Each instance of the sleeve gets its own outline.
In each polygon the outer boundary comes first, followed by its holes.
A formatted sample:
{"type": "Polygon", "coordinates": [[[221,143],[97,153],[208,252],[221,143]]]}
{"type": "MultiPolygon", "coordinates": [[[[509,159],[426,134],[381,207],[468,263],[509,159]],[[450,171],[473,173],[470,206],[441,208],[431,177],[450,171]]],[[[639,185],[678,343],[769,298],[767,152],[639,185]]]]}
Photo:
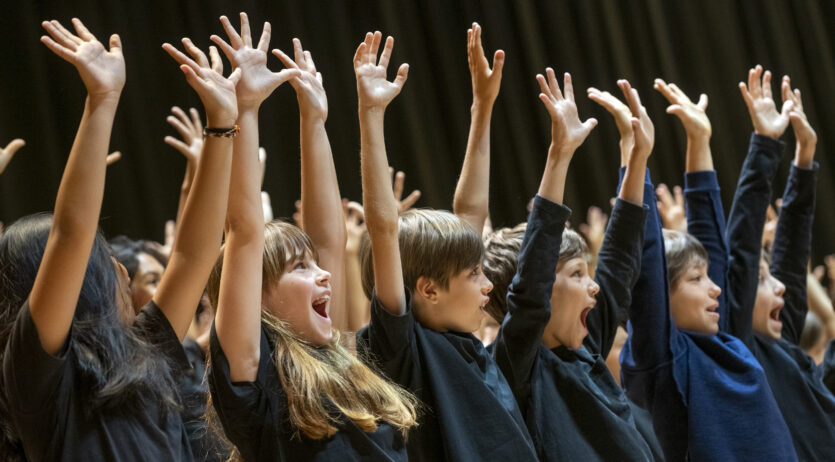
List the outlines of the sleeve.
{"type": "Polygon", "coordinates": [[[779,314],[783,324],[782,337],[796,346],[799,342],[808,309],[806,279],[808,261],[810,257],[812,225],[815,206],[815,194],[817,179],[818,164],[816,162],[812,169],[803,169],[792,165],[783,197],[783,203],[778,220],[772,256],[771,273],[787,287],[784,295],[785,307],[779,314]]]}
{"type": "Polygon", "coordinates": [[[529,215],[525,234],[518,257],[516,273],[508,289],[507,300],[508,311],[494,344],[493,356],[509,383],[520,406],[527,402],[531,373],[538,348],[542,341],[543,332],[550,319],[551,307],[550,303],[559,256],[563,230],[571,212],[567,207],[549,201],[537,195],[534,200],[532,211],[529,215]]]}
{"type": "Polygon", "coordinates": [[[624,366],[639,370],[649,369],[672,361],[671,340],[673,327],[669,307],[669,288],[663,238],[660,217],[658,213],[654,187],[647,171],[644,189],[644,206],[648,207],[641,258],[640,274],[632,292],[632,302],[629,309],[630,327],[630,335],[621,355],[626,359],[624,366]]]}
{"type": "Polygon", "coordinates": [[[252,440],[260,438],[263,433],[262,429],[267,425],[271,418],[281,418],[271,415],[270,394],[267,390],[271,383],[270,376],[277,374],[270,353],[272,351],[263,328],[261,329],[260,354],[258,371],[254,382],[232,382],[229,363],[222,349],[213,323],[210,334],[210,359],[207,373],[212,402],[225,432],[236,446],[259,447],[259,442],[252,440]]]}
{"type": "Polygon", "coordinates": [[[15,399],[8,399],[9,405],[18,412],[27,413],[36,413],[48,408],[55,408],[60,388],[72,388],[73,384],[64,383],[70,379],[72,363],[70,356],[70,343],[72,339],[72,328],[58,355],[53,356],[43,349],[36,326],[31,316],[28,299],[21,309],[15,322],[11,327],[11,331],[3,358],[3,381],[7,390],[2,390],[6,395],[15,399]]]}
{"type": "Polygon", "coordinates": [[[134,321],[133,328],[138,334],[164,354],[172,368],[180,375],[186,372],[192,368],[178,336],[165,315],[157,305],[151,299],[141,310],[134,321]]]}
{"type": "Polygon", "coordinates": [[[761,239],[772,188],[772,183],[784,145],[781,141],[758,135],[752,134],[748,153],[742,167],[728,221],[726,233],[729,250],[727,274],[727,295],[729,326],[728,332],[749,345],[753,340],[752,318],[759,277],[759,263],[761,256],[761,239]]]}
{"type": "Polygon", "coordinates": [[[823,363],[821,364],[823,377],[823,381],[826,387],[835,395],[835,340],[829,342],[825,354],[823,363]]]}
{"type": "Polygon", "coordinates": [[[366,339],[358,342],[366,345],[364,361],[373,363],[391,380],[414,391],[414,385],[419,384],[421,380],[420,353],[417,344],[416,331],[417,325],[412,312],[412,298],[410,290],[405,290],[407,310],[402,316],[393,315],[386,310],[376,296],[376,291],[372,291],[371,304],[371,318],[367,331],[364,332],[366,339]]]}
{"type": "Polygon", "coordinates": [[[602,246],[599,252],[595,280],[601,288],[596,297],[597,303],[594,309],[588,314],[586,322],[589,333],[584,340],[584,344],[591,352],[600,354],[604,358],[608,355],[615,337],[618,325],[627,319],[627,312],[632,300],[632,292],[640,273],[642,248],[644,239],[644,228],[648,207],[635,205],[617,198],[611,215],[602,246]]]}
{"type": "Polygon", "coordinates": [[[726,225],[724,211],[717,176],[714,170],[702,171],[685,173],[685,189],[684,193],[687,222],[687,232],[696,238],[704,247],[708,255],[708,277],[722,290],[718,298],[720,331],[727,332],[729,322],[727,308],[727,292],[726,275],[728,259],[728,247],[725,239],[726,225]]]}

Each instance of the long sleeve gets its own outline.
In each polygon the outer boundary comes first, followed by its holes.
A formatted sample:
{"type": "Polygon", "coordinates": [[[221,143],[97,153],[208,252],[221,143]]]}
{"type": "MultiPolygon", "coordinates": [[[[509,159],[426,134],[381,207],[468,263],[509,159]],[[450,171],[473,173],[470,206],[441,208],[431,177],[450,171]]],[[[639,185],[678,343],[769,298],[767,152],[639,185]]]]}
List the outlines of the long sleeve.
{"type": "Polygon", "coordinates": [[[718,299],[719,303],[718,311],[720,315],[719,325],[721,331],[727,331],[729,322],[728,315],[726,293],[726,277],[728,258],[728,247],[725,238],[726,225],[717,176],[715,170],[691,172],[685,174],[685,189],[684,193],[687,222],[687,232],[697,238],[707,251],[708,257],[708,277],[722,289],[718,299]]]}
{"type": "Polygon", "coordinates": [[[641,207],[622,200],[618,199],[613,209],[602,245],[599,252],[595,280],[601,288],[596,297],[597,303],[594,309],[587,316],[586,323],[589,333],[584,340],[584,345],[593,353],[599,354],[603,357],[607,356],[614,340],[618,325],[627,319],[627,312],[632,300],[632,290],[638,279],[640,272],[641,257],[644,235],[644,226],[648,209],[646,206],[641,207]]]}
{"type": "Polygon", "coordinates": [[[783,197],[783,205],[779,216],[774,242],[771,267],[771,274],[786,286],[784,297],[785,305],[779,314],[783,324],[782,335],[784,339],[798,345],[803,328],[808,307],[807,303],[806,268],[810,253],[813,216],[815,207],[815,195],[818,166],[816,162],[812,169],[803,169],[792,165],[783,197]]]}
{"type": "Polygon", "coordinates": [[[518,258],[517,270],[507,294],[508,311],[495,343],[494,358],[508,381],[521,408],[526,404],[530,389],[530,376],[545,327],[550,319],[551,307],[550,303],[564,226],[570,214],[570,210],[536,195],[518,258]]]}
{"type": "Polygon", "coordinates": [[[753,338],[752,318],[759,277],[759,263],[761,256],[761,239],[772,188],[772,181],[777,169],[784,143],[779,141],[752,133],[747,156],[742,167],[728,221],[727,240],[729,247],[727,282],[727,298],[729,314],[729,333],[749,345],[753,338]]]}

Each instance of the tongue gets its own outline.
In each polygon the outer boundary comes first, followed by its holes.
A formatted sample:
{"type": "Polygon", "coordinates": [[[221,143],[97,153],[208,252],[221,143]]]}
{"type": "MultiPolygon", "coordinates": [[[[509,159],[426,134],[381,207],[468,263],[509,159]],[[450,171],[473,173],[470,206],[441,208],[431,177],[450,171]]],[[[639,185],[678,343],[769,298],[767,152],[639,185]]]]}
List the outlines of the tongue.
{"type": "Polygon", "coordinates": [[[313,305],[313,309],[321,316],[327,318],[327,314],[325,310],[326,306],[325,302],[313,305]]]}

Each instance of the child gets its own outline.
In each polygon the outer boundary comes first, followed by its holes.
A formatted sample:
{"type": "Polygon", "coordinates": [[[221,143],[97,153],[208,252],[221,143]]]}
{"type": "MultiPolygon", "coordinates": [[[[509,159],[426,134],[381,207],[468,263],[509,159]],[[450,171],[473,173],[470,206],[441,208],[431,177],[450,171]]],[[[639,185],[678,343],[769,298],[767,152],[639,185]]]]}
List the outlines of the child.
{"type": "MultiPolygon", "coordinates": [[[[184,210],[183,221],[168,269],[150,303],[135,316],[128,297],[126,269],[114,262],[102,237],[96,231],[104,190],[106,156],[113,120],[126,75],[119,36],[111,35],[109,51],[75,18],[75,35],[56,21],[42,23],[48,34],[40,39],[47,47],[77,68],[88,92],[84,113],[56,199],[54,214],[25,217],[12,226],[0,241],[2,284],[0,288],[0,344],[6,345],[3,360],[3,410],[10,422],[3,427],[14,428],[26,460],[191,460],[192,456],[174,383],[188,365],[181,344],[220,245],[232,151],[231,140],[212,137],[205,144],[206,160],[196,172],[193,196],[184,210]],[[45,438],[44,427],[53,431],[45,438]]],[[[228,80],[165,45],[167,50],[178,60],[189,84],[196,90],[206,108],[211,128],[231,127],[238,112],[234,100],[235,72],[228,80]]],[[[3,460],[22,455],[5,452],[3,460]]]]}
{"type": "Polygon", "coordinates": [[[632,285],[638,276],[644,215],[643,204],[644,174],[653,141],[653,127],[634,92],[624,93],[633,108],[633,123],[638,141],[626,158],[626,172],[599,257],[595,280],[589,277],[584,242],[577,233],[563,228],[570,212],[561,202],[568,161],[597,122],[593,119],[581,124],[573,98],[573,87],[569,74],[565,73],[564,96],[560,91],[553,70],[549,68],[547,84],[543,75],[538,75],[542,99],[552,118],[552,141],[539,195],[535,201],[517,259],[513,250],[496,259],[488,246],[485,267],[504,269],[497,274],[498,284],[508,289],[491,297],[491,304],[504,320],[492,352],[512,387],[536,446],[540,460],[655,460],[651,449],[637,428],[626,395],[605,367],[605,359],[630,300],[632,285]]]}
{"type": "MultiPolygon", "coordinates": [[[[667,460],[796,460],[787,427],[777,407],[761,367],[740,340],[728,334],[720,322],[725,316],[719,312],[721,289],[711,281],[720,279],[725,266],[714,258],[713,246],[721,246],[724,242],[705,243],[705,248],[693,237],[679,232],[667,233],[663,241],[655,197],[649,189],[645,199],[651,210],[647,225],[639,280],[634,290],[630,316],[630,338],[623,352],[623,377],[629,396],[653,415],[653,422],[667,460]]],[[[699,236],[707,229],[723,227],[724,219],[709,203],[720,201],[709,151],[710,124],[704,112],[707,104],[706,96],[695,105],[676,87],[657,80],[656,86],[672,104],[667,110],[681,119],[688,133],[687,168],[685,187],[689,231],[699,236]],[[710,220],[694,221],[694,210],[706,208],[711,212],[710,220]]],[[[737,198],[748,203],[756,200],[776,156],[773,143],[756,135],[752,141],[736,194],[737,198]]],[[[753,119],[762,120],[776,114],[772,101],[770,108],[766,105],[749,106],[753,119]]],[[[745,244],[760,248],[759,236],[747,237],[745,244]]],[[[745,294],[749,289],[742,287],[728,295],[745,294]]],[[[737,213],[751,213],[743,206],[737,213]]]]}
{"type": "Polygon", "coordinates": [[[371,322],[358,344],[368,349],[378,365],[387,376],[415,393],[428,407],[418,427],[408,439],[409,458],[415,460],[536,460],[536,453],[508,383],[479,340],[470,333],[479,328],[492,285],[481,271],[483,246],[478,232],[459,218],[447,212],[428,210],[411,210],[398,217],[397,205],[391,193],[383,134],[383,120],[386,107],[400,91],[407,78],[408,65],[402,64],[393,83],[385,78],[394,40],[389,36],[378,61],[381,33],[368,33],[358,48],[354,58],[359,104],[363,193],[366,223],[371,243],[370,255],[363,255],[364,280],[374,279],[371,322]]]}
{"type": "MultiPolygon", "coordinates": [[[[835,456],[835,396],[827,389],[822,380],[823,372],[798,345],[807,310],[806,268],[810,252],[817,172],[814,154],[817,138],[804,113],[799,90],[791,91],[789,78],[785,76],[782,83],[783,100],[792,104],[790,112],[777,119],[782,124],[772,129],[754,117],[755,133],[772,138],[777,152],[784,146],[778,139],[790,120],[797,142],[795,157],[790,171],[774,238],[770,267],[765,254],[761,255],[754,246],[732,245],[728,255],[728,287],[757,287],[755,301],[733,305],[730,314],[730,332],[742,340],[761,364],[791,434],[798,457],[802,460],[826,460],[835,456]]],[[[766,206],[771,194],[771,179],[776,170],[771,170],[768,182],[764,182],[756,204],[734,202],[727,230],[728,240],[731,244],[757,238],[762,229],[766,206]],[[749,220],[739,219],[735,211],[746,206],[757,219],[749,220]]],[[[767,70],[760,89],[755,79],[750,89],[742,89],[746,100],[764,98],[759,95],[770,90],[769,74],[767,70]]]]}
{"type": "Polygon", "coordinates": [[[252,47],[248,17],[242,12],[240,36],[225,17],[220,18],[231,43],[212,35],[212,39],[243,74],[237,90],[241,136],[236,140],[225,250],[209,281],[209,294],[217,313],[211,336],[209,381],[212,401],[226,434],[246,461],[295,460],[405,460],[404,434],[415,424],[415,403],[408,393],[380,378],[339,344],[339,334],[331,329],[330,313],[343,293],[336,281],[342,266],[345,237],[342,207],[328,140],[324,125],[328,108],[325,93],[310,54],[294,39],[295,61],[277,50],[273,51],[289,69],[274,74],[265,67],[271,27],[267,22],[256,49],[252,47]],[[296,90],[301,114],[302,205],[307,233],[288,223],[271,222],[264,226],[260,189],[258,155],[258,110],[263,100],[280,84],[289,79],[296,90]]]}

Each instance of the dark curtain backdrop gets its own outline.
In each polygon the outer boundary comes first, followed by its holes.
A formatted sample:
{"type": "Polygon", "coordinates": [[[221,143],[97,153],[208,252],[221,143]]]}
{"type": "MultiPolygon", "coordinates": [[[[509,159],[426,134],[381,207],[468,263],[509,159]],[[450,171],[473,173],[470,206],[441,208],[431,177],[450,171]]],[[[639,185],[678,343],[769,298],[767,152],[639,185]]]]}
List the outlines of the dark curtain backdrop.
{"type": "MultiPolygon", "coordinates": [[[[829,233],[835,231],[833,163],[829,155],[835,144],[835,2],[828,0],[700,1],[616,0],[479,2],[474,0],[366,1],[325,0],[291,1],[148,0],[139,2],[91,0],[39,2],[5,0],[0,22],[0,144],[20,136],[28,142],[0,179],[0,217],[6,224],[23,215],[52,209],[60,178],[83,108],[84,88],[73,67],[48,51],[39,41],[41,20],[55,18],[66,24],[78,15],[103,42],[113,31],[121,34],[129,74],[114,127],[111,150],[121,150],[125,157],[109,169],[101,222],[105,234],[162,239],[164,220],[174,217],[185,160],[161,141],[174,131],[164,121],[172,105],[200,107],[198,99],[160,43],[188,36],[205,49],[210,33],[223,33],[217,16],[247,10],[257,35],[265,19],[274,25],[271,46],[291,51],[291,38],[299,36],[322,72],[331,107],[327,126],[343,196],[360,199],[359,140],[352,55],[366,30],[380,30],[397,38],[392,68],[405,61],[411,65],[408,83],[387,111],[386,136],[390,163],[407,173],[407,187],[424,191],[418,205],[449,209],[467,138],[471,92],[466,56],[466,30],[474,19],[483,25],[487,54],[500,47],[507,52],[503,83],[492,122],[491,212],[495,225],[510,225],[525,219],[525,204],[537,189],[549,142],[549,119],[539,100],[534,76],[548,66],[573,73],[581,118],[595,116],[601,122],[577,154],[569,172],[565,202],[574,209],[573,223],[583,221],[587,206],[597,204],[608,210],[608,199],[614,195],[619,160],[617,131],[609,115],[584,96],[588,86],[614,91],[616,78],[627,78],[639,90],[656,127],[656,145],[650,164],[656,183],[679,184],[683,181],[685,135],[677,119],[664,113],[667,103],[651,86],[655,76],[674,82],[695,99],[701,91],[710,95],[708,113],[713,125],[712,152],[728,210],[752,128],[736,84],[759,62],[779,77],[789,73],[795,86],[802,89],[806,111],[819,136],[817,159],[821,166],[814,234],[815,263],[835,248],[829,233]]],[[[264,189],[271,194],[276,216],[289,216],[299,192],[298,111],[292,87],[284,85],[266,102],[261,111],[261,143],[269,153],[264,189]]],[[[781,194],[795,145],[789,128],[784,136],[787,146],[774,195],[781,194]]],[[[270,67],[280,69],[280,62],[271,56],[270,67]]]]}

